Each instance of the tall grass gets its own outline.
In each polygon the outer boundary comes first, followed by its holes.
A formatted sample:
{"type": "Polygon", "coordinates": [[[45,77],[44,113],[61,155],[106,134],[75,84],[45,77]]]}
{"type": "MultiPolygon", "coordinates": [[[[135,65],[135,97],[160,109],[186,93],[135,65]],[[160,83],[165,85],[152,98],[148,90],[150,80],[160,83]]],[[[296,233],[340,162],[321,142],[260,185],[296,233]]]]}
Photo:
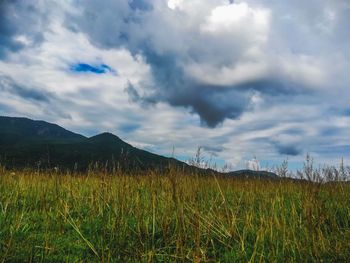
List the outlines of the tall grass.
{"type": "Polygon", "coordinates": [[[173,171],[166,175],[160,175],[155,172],[139,175],[108,174],[95,172],[84,175],[60,174],[53,172],[35,172],[31,171],[11,172],[0,169],[0,262],[174,262],[309,262],[313,261],[336,262],[350,262],[350,185],[346,183],[318,184],[307,182],[252,180],[241,180],[222,177],[186,175],[173,171]]]}
{"type": "Polygon", "coordinates": [[[343,158],[340,162],[339,166],[331,165],[315,166],[313,157],[309,154],[305,155],[305,160],[302,169],[300,169],[295,172],[290,171],[288,167],[288,160],[284,160],[280,165],[269,170],[275,173],[281,178],[291,178],[305,180],[310,182],[319,183],[342,182],[350,182],[350,166],[345,166],[343,158]]]}

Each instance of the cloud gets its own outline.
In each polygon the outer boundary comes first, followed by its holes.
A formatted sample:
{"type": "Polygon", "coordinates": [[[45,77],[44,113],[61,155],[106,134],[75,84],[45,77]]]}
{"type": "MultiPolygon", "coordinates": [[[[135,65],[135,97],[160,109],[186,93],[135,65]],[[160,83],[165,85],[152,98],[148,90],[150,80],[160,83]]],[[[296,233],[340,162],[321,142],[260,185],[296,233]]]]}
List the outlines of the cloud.
{"type": "Polygon", "coordinates": [[[15,81],[12,77],[2,74],[0,74],[0,91],[1,95],[0,100],[0,113],[15,116],[42,116],[49,120],[53,116],[56,118],[71,119],[70,113],[64,110],[64,108],[60,106],[66,102],[53,93],[46,90],[42,90],[36,87],[31,86],[22,82],[15,81]]]}
{"type": "Polygon", "coordinates": [[[220,34],[236,36],[240,33],[245,33],[250,35],[248,36],[243,36],[256,43],[263,42],[267,41],[267,35],[269,28],[269,24],[270,10],[263,8],[253,8],[244,2],[240,3],[235,3],[233,2],[218,6],[212,10],[210,15],[206,19],[200,28],[202,32],[207,32],[216,35],[222,35],[220,34]],[[242,30],[242,26],[246,27],[248,24],[252,32],[245,32],[245,30],[242,30]]]}
{"type": "Polygon", "coordinates": [[[34,46],[44,41],[43,36],[44,29],[47,27],[48,16],[44,14],[51,8],[55,8],[53,4],[45,4],[40,1],[34,1],[30,0],[26,1],[18,1],[0,0],[0,59],[6,57],[9,52],[15,52],[27,47],[34,46]]]}
{"type": "Polygon", "coordinates": [[[135,54],[140,53],[151,67],[153,80],[138,86],[134,86],[128,90],[133,99],[137,98],[144,105],[148,103],[166,102],[173,106],[189,108],[190,112],[198,114],[201,118],[203,124],[214,127],[228,118],[237,118],[249,107],[251,91],[238,92],[232,84],[228,85],[226,90],[221,91],[219,87],[221,83],[216,82],[210,83],[194,77],[191,68],[197,60],[201,65],[209,60],[216,64],[227,63],[227,59],[223,60],[224,56],[220,56],[220,51],[234,50],[231,58],[236,59],[239,52],[235,47],[242,49],[244,45],[256,45],[256,40],[263,41],[264,36],[256,36],[258,31],[263,35],[268,23],[268,12],[262,9],[254,10],[246,4],[228,5],[219,6],[216,11],[206,7],[198,12],[203,14],[204,19],[199,17],[190,22],[194,13],[183,2],[182,11],[171,9],[157,1],[153,4],[153,8],[142,8],[142,12],[137,14],[132,12],[133,8],[121,3],[115,4],[115,9],[124,10],[122,17],[116,16],[106,9],[101,10],[101,6],[97,6],[91,1],[85,5],[80,18],[67,18],[68,24],[87,33],[92,41],[107,48],[125,45],[135,54]],[[241,18],[235,21],[228,21],[228,23],[236,25],[237,29],[236,35],[241,34],[240,26],[249,22],[253,22],[253,27],[244,26],[247,34],[242,43],[235,41],[222,41],[227,39],[225,35],[215,31],[216,22],[217,12],[228,7],[228,12],[242,12],[241,18]],[[108,33],[108,39],[104,38],[106,27],[99,27],[100,20],[105,21],[106,17],[111,17],[109,24],[114,27],[115,34],[108,33]],[[173,21],[179,15],[189,22],[188,28],[176,27],[173,21]],[[186,50],[180,40],[184,37],[193,39],[186,50]],[[208,50],[203,49],[202,41],[209,41],[208,50]],[[161,24],[160,31],[154,31],[154,26],[161,24]],[[91,19],[95,22],[93,27],[88,26],[91,19]],[[227,100],[218,105],[217,101],[223,99],[227,100]],[[217,58],[213,60],[213,53],[218,53],[217,58]],[[170,35],[164,32],[172,32],[170,35]]]}
{"type": "Polygon", "coordinates": [[[49,102],[53,95],[48,92],[44,91],[39,91],[35,89],[26,87],[22,85],[17,83],[11,78],[0,74],[0,90],[2,93],[6,92],[20,97],[24,99],[35,100],[33,101],[42,102],[49,102]]]}
{"type": "Polygon", "coordinates": [[[120,46],[123,41],[124,31],[124,27],[132,10],[131,6],[133,5],[136,7],[140,6],[143,1],[140,0],[136,1],[117,1],[107,0],[102,3],[94,0],[88,0],[83,3],[75,2],[75,5],[70,5],[70,10],[65,14],[66,18],[65,21],[66,27],[76,32],[85,32],[89,34],[91,41],[96,45],[111,48],[120,46]]]}
{"type": "MultiPolygon", "coordinates": [[[[264,6],[253,1],[167,1],[143,1],[137,2],[114,2],[106,1],[104,5],[99,5],[94,1],[88,1],[80,11],[66,16],[66,24],[75,30],[85,32],[94,45],[105,48],[127,47],[132,54],[142,56],[151,69],[152,78],[128,90],[132,99],[144,105],[164,102],[175,107],[186,107],[191,113],[199,115],[202,124],[213,128],[227,120],[240,118],[244,112],[249,111],[255,92],[268,99],[271,96],[286,94],[290,96],[309,93],[328,86],[331,81],[327,64],[323,57],[309,52],[299,45],[297,53],[285,49],[289,44],[280,45],[282,40],[276,36],[276,28],[284,34],[285,28],[280,29],[276,22],[287,23],[281,15],[275,12],[281,7],[276,3],[264,6]],[[115,16],[115,10],[121,14],[115,16]]],[[[290,12],[296,12],[293,8],[290,12]]]]}
{"type": "Polygon", "coordinates": [[[261,165],[259,161],[255,156],[253,159],[247,161],[246,164],[246,168],[252,170],[256,171],[260,170],[261,165]]]}
{"type": "Polygon", "coordinates": [[[275,146],[279,154],[283,155],[287,155],[294,156],[301,155],[302,153],[302,151],[298,146],[294,145],[289,145],[285,144],[275,143],[275,146]]]}
{"type": "Polygon", "coordinates": [[[131,8],[131,9],[136,10],[143,10],[143,11],[152,9],[152,5],[146,0],[131,0],[129,3],[129,4],[131,8]]]}
{"type": "Polygon", "coordinates": [[[203,150],[211,155],[211,157],[218,157],[220,153],[224,151],[225,149],[225,147],[218,145],[205,145],[201,147],[203,148],[203,150]]]}

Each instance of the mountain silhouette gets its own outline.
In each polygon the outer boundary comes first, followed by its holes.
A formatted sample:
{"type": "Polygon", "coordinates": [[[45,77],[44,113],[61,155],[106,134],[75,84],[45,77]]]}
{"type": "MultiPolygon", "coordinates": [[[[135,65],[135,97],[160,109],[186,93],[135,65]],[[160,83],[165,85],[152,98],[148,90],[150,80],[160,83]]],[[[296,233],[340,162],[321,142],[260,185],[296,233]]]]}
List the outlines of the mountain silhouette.
{"type": "Polygon", "coordinates": [[[52,168],[57,167],[67,169],[87,170],[90,166],[97,166],[110,169],[114,168],[133,169],[164,169],[172,163],[176,166],[189,167],[186,163],[180,161],[155,154],[136,148],[110,133],[103,133],[89,138],[69,131],[57,125],[42,121],[36,121],[25,118],[7,117],[0,117],[0,163],[9,168],[20,168],[31,167],[52,168]]]}
{"type": "Polygon", "coordinates": [[[203,174],[213,173],[219,175],[226,175],[240,177],[253,177],[275,178],[277,177],[274,173],[245,170],[231,172],[224,174],[213,170],[194,167],[173,158],[169,158],[136,148],[120,139],[118,136],[110,133],[102,133],[89,138],[84,136],[67,130],[57,125],[43,121],[32,120],[27,118],[9,117],[4,117],[0,116],[0,164],[10,169],[19,168],[27,168],[54,169],[85,171],[89,169],[121,169],[126,171],[145,170],[153,169],[160,171],[166,170],[170,167],[183,170],[185,172],[195,172],[203,174]]]}

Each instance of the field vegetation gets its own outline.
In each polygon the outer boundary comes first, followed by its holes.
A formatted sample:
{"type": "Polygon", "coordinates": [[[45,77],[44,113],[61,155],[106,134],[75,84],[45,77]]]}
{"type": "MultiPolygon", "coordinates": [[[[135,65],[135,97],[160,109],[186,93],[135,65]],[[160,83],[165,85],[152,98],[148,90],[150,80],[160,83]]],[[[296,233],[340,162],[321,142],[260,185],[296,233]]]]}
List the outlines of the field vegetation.
{"type": "MultiPolygon", "coordinates": [[[[111,173],[92,171],[85,174],[75,174],[33,170],[11,171],[0,169],[0,262],[315,262],[350,262],[350,184],[346,182],[312,182],[301,180],[234,179],[227,177],[188,175],[172,169],[166,175],[154,172],[127,174],[119,172],[111,173]]],[[[308,170],[303,170],[305,177],[308,170]]]]}

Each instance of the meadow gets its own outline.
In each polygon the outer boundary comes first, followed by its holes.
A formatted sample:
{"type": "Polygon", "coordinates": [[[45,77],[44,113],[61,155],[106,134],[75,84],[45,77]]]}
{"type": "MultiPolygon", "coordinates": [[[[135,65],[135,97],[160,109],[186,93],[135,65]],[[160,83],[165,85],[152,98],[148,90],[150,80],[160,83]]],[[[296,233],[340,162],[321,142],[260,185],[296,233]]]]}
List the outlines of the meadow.
{"type": "Polygon", "coordinates": [[[81,175],[26,170],[15,172],[2,169],[0,173],[0,262],[350,262],[350,183],[314,183],[303,181],[280,180],[236,179],[224,177],[189,175],[174,171],[162,175],[155,172],[144,174],[134,174],[91,172],[81,175]]]}

